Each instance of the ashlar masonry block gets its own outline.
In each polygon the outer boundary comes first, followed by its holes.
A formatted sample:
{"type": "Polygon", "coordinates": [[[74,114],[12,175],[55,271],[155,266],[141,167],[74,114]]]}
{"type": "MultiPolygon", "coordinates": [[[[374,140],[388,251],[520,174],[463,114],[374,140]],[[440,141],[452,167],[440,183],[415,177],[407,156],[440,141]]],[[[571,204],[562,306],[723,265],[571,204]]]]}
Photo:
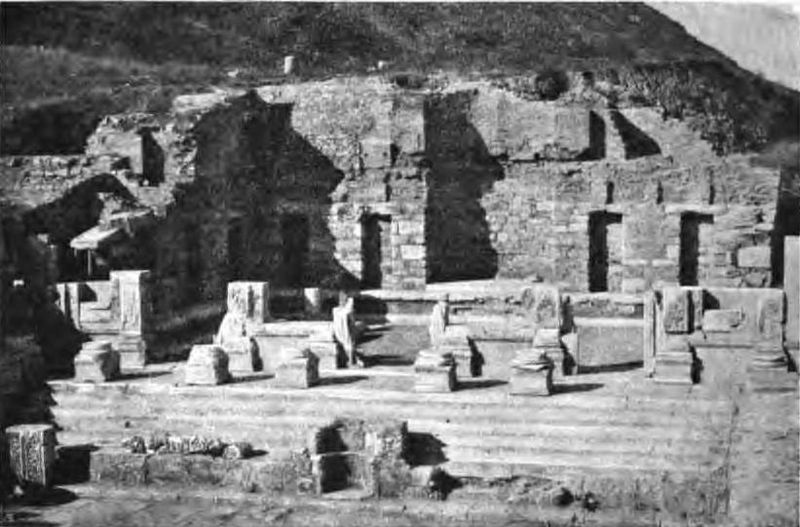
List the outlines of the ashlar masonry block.
{"type": "Polygon", "coordinates": [[[691,318],[689,296],[689,291],[676,287],[663,288],[663,324],[665,332],[669,334],[684,334],[690,332],[691,326],[690,327],[691,318]]]}
{"type": "Polygon", "coordinates": [[[451,392],[455,390],[457,386],[457,370],[456,362],[451,353],[442,353],[430,350],[421,350],[414,364],[414,391],[418,392],[433,393],[451,392]]]}
{"type": "Polygon", "coordinates": [[[228,357],[224,350],[218,346],[214,345],[195,345],[192,349],[186,365],[185,374],[185,383],[191,385],[217,385],[225,383],[230,380],[230,375],[228,367],[229,363],[228,357]]]}
{"type": "Polygon", "coordinates": [[[23,488],[49,488],[53,482],[53,471],[55,459],[56,434],[54,426],[45,424],[27,424],[14,426],[6,428],[6,436],[8,444],[11,470],[23,488]]]}
{"type": "Polygon", "coordinates": [[[547,354],[541,353],[536,350],[526,350],[517,354],[517,358],[511,364],[512,369],[509,383],[510,387],[510,394],[515,395],[548,396],[552,393],[554,364],[547,354]]]}
{"type": "Polygon", "coordinates": [[[308,349],[300,349],[291,348],[282,350],[283,362],[276,367],[275,382],[276,386],[291,388],[304,389],[310,388],[319,383],[319,360],[317,356],[308,349]]]}

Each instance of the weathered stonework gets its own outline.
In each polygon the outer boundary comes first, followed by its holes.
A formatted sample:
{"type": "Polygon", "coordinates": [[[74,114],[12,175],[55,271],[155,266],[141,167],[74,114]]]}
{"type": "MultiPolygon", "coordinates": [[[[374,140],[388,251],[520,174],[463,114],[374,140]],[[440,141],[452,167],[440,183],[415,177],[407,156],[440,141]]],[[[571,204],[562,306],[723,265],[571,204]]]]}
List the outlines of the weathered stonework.
{"type": "Polygon", "coordinates": [[[307,349],[300,350],[289,349],[282,350],[283,359],[276,369],[275,376],[275,382],[277,386],[301,389],[311,388],[319,383],[319,358],[307,349]]]}
{"type": "Polygon", "coordinates": [[[103,382],[115,379],[120,375],[120,359],[119,352],[113,349],[110,342],[104,341],[90,341],[84,344],[74,363],[75,367],[75,379],[81,381],[103,382]]]}
{"type": "Polygon", "coordinates": [[[51,425],[31,424],[33,425],[18,425],[7,428],[5,432],[10,454],[10,462],[11,468],[17,480],[23,487],[44,488],[50,487],[53,482],[53,469],[55,458],[55,447],[56,443],[55,428],[51,425]]]}
{"type": "Polygon", "coordinates": [[[228,367],[228,358],[223,349],[215,345],[195,345],[192,349],[185,367],[185,384],[194,385],[216,385],[225,383],[230,380],[230,375],[228,367]]]}
{"type": "Polygon", "coordinates": [[[666,333],[671,334],[684,334],[690,332],[690,321],[689,296],[687,291],[679,288],[665,288],[663,291],[663,326],[666,333]]]}

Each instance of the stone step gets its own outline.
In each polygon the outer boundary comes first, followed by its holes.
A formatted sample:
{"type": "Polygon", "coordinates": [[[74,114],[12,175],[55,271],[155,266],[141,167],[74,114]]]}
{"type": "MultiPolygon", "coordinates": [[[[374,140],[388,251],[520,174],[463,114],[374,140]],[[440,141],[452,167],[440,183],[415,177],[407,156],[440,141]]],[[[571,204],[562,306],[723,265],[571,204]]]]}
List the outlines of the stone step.
{"type": "MultiPolygon", "coordinates": [[[[513,456],[552,450],[579,452],[593,455],[607,453],[638,453],[661,456],[706,457],[720,448],[724,442],[712,434],[688,439],[664,439],[662,435],[663,429],[652,429],[649,436],[641,435],[635,439],[623,438],[607,433],[596,435],[584,433],[576,426],[574,434],[554,435],[502,435],[498,433],[491,435],[471,433],[446,433],[436,432],[436,426],[427,426],[423,423],[410,423],[409,432],[419,434],[430,434],[435,441],[440,442],[442,450],[450,457],[466,449],[476,452],[513,456]]],[[[119,445],[122,439],[134,435],[146,436],[157,429],[179,435],[205,435],[230,441],[235,440],[247,441],[260,449],[296,449],[304,447],[312,430],[324,424],[323,420],[290,423],[258,423],[247,425],[238,425],[235,434],[227,433],[225,427],[208,426],[187,420],[170,420],[165,424],[158,422],[134,422],[127,428],[116,422],[102,423],[92,428],[65,426],[59,436],[61,444],[92,444],[119,445]]]]}
{"type": "Polygon", "coordinates": [[[145,380],[141,382],[130,382],[84,383],[72,381],[51,381],[50,385],[57,399],[85,394],[94,400],[116,399],[122,402],[135,397],[163,397],[172,400],[225,400],[236,402],[256,401],[260,402],[277,401],[283,404],[308,401],[349,401],[368,406],[376,397],[383,403],[428,406],[432,404],[444,404],[462,407],[467,406],[476,408],[501,406],[520,410],[547,407],[581,408],[587,410],[630,408],[645,407],[651,411],[661,411],[665,408],[681,408],[687,411],[726,410],[730,403],[715,394],[704,392],[701,387],[683,390],[663,389],[644,382],[644,390],[622,394],[608,394],[558,393],[550,397],[542,398],[513,397],[504,392],[471,390],[442,394],[420,394],[415,392],[345,388],[318,387],[310,390],[283,389],[275,386],[252,386],[245,382],[213,387],[184,386],[145,380]]]}
{"type": "Polygon", "coordinates": [[[605,478],[625,481],[636,476],[673,474],[677,477],[685,477],[690,474],[699,474],[707,478],[708,468],[700,467],[693,462],[679,463],[656,459],[652,456],[588,456],[583,454],[563,453],[557,454],[545,453],[538,456],[519,457],[512,460],[501,457],[465,457],[445,462],[442,466],[450,475],[461,478],[506,479],[518,477],[535,477],[564,478],[570,476],[585,477],[589,475],[601,475],[605,478]]]}
{"type": "Polygon", "coordinates": [[[647,408],[614,408],[591,412],[565,406],[530,408],[523,413],[517,409],[500,406],[486,407],[473,407],[469,405],[452,406],[445,404],[409,404],[362,401],[356,402],[330,400],[320,401],[300,401],[293,403],[266,400],[255,404],[243,405],[227,399],[197,401],[182,399],[136,398],[123,401],[97,401],[89,397],[63,398],[59,396],[56,400],[61,408],[75,412],[74,417],[92,420],[107,415],[119,420],[134,419],[144,416],[155,416],[166,419],[189,415],[211,420],[220,418],[233,423],[286,414],[305,415],[376,417],[394,416],[399,419],[423,418],[439,420],[443,422],[490,423],[500,427],[502,423],[558,423],[579,426],[585,424],[656,426],[697,426],[704,427],[724,425],[729,422],[728,412],[718,410],[695,412],[679,407],[659,411],[647,408]]]}

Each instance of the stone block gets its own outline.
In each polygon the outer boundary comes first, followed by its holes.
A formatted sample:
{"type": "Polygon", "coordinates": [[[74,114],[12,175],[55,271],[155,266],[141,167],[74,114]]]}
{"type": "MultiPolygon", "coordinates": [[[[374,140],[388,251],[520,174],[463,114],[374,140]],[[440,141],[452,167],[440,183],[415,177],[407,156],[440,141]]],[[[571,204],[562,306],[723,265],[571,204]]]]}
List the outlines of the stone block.
{"type": "MultiPolygon", "coordinates": [[[[655,293],[651,290],[644,293],[643,304],[643,353],[642,357],[645,376],[649,377],[653,375],[655,363],[655,357],[657,346],[657,321],[656,317],[657,305],[655,293]]],[[[581,364],[580,357],[577,362],[581,364]]]]}
{"type": "Polygon", "coordinates": [[[313,317],[322,315],[323,305],[323,299],[322,290],[319,288],[304,288],[304,310],[306,315],[313,317]]]}
{"type": "Polygon", "coordinates": [[[120,315],[119,324],[120,333],[135,334],[141,335],[149,330],[151,305],[150,304],[150,272],[142,270],[128,270],[124,271],[111,271],[111,281],[118,284],[119,290],[118,294],[120,315]]]}
{"type": "Polygon", "coordinates": [[[517,357],[512,363],[511,374],[509,382],[509,392],[514,395],[548,396],[552,393],[554,364],[552,360],[546,355],[539,354],[536,358],[530,359],[529,350],[525,350],[521,353],[518,353],[517,357]]]}
{"type": "Polygon", "coordinates": [[[305,343],[306,347],[319,359],[319,370],[334,370],[343,367],[347,364],[347,358],[342,347],[338,346],[332,335],[328,332],[313,334],[309,336],[305,343]]]}
{"type": "Polygon", "coordinates": [[[655,373],[654,378],[656,382],[668,384],[682,384],[689,385],[693,383],[694,355],[692,347],[684,337],[672,337],[666,339],[664,349],[658,350],[656,357],[655,373]]]}
{"type": "Polygon", "coordinates": [[[759,298],[757,312],[758,329],[763,339],[774,342],[782,343],[783,339],[784,303],[783,291],[779,290],[773,290],[773,293],[759,298]]]}
{"type": "Polygon", "coordinates": [[[237,281],[228,283],[227,302],[227,312],[244,318],[251,322],[260,323],[268,322],[270,318],[269,305],[269,282],[251,282],[237,281]]]}
{"type": "Polygon", "coordinates": [[[560,328],[562,323],[562,312],[561,297],[559,289],[554,286],[542,285],[538,285],[530,288],[523,292],[523,296],[522,301],[524,306],[529,306],[532,312],[533,321],[537,328],[560,328]]]}
{"type": "Polygon", "coordinates": [[[232,372],[246,372],[251,373],[263,370],[263,364],[259,354],[258,346],[254,338],[246,337],[241,338],[227,341],[223,348],[228,357],[228,369],[232,372]]]}
{"type": "Polygon", "coordinates": [[[192,348],[185,370],[185,383],[192,385],[217,385],[225,383],[230,380],[230,375],[228,367],[228,357],[224,350],[218,346],[214,345],[196,345],[192,348]]]}
{"type": "Polygon", "coordinates": [[[739,309],[719,309],[715,310],[709,310],[704,313],[702,321],[702,327],[705,332],[730,332],[739,326],[744,320],[744,313],[739,309]]]}
{"type": "Polygon", "coordinates": [[[79,381],[104,382],[117,378],[120,374],[120,355],[116,350],[112,349],[111,343],[107,341],[90,341],[83,344],[80,352],[76,357],[74,362],[75,374],[75,379],[79,381]]]}
{"type": "Polygon", "coordinates": [[[450,392],[456,389],[457,385],[457,367],[456,362],[451,353],[441,353],[429,350],[423,350],[419,354],[414,364],[414,391],[428,393],[435,393],[450,392]]]}
{"type": "Polygon", "coordinates": [[[737,252],[737,266],[740,268],[750,268],[771,269],[771,250],[769,246],[753,246],[740,248],[737,252]]]}
{"type": "Polygon", "coordinates": [[[253,456],[254,450],[250,443],[242,442],[238,442],[227,445],[224,449],[222,456],[224,459],[233,460],[246,459],[253,456]]]}
{"type": "Polygon", "coordinates": [[[42,424],[28,424],[8,427],[5,432],[9,453],[10,469],[22,487],[47,488],[52,485],[55,460],[55,452],[56,438],[55,429],[52,425],[42,424]]]}
{"type": "Polygon", "coordinates": [[[795,348],[800,347],[800,236],[786,236],[784,239],[784,260],[783,289],[785,293],[787,302],[786,314],[785,339],[789,347],[795,348]]]}
{"type": "Polygon", "coordinates": [[[467,326],[452,325],[446,327],[438,343],[434,348],[439,354],[451,354],[456,363],[456,372],[457,378],[478,376],[475,359],[467,326]]]}
{"type": "Polygon", "coordinates": [[[283,359],[276,369],[275,376],[275,382],[276,386],[291,388],[304,389],[315,386],[319,381],[319,358],[307,349],[303,350],[292,348],[282,350],[283,359]]]}
{"type": "Polygon", "coordinates": [[[689,294],[686,290],[675,287],[663,288],[663,316],[662,320],[664,331],[669,334],[677,334],[688,333],[690,330],[691,313],[689,307],[689,294]]]}
{"type": "Polygon", "coordinates": [[[534,348],[560,348],[562,345],[560,334],[560,330],[557,328],[543,328],[541,329],[537,329],[534,337],[533,344],[534,348]]]}
{"type": "Polygon", "coordinates": [[[147,353],[148,343],[147,336],[139,335],[119,335],[114,344],[115,350],[120,354],[120,370],[142,369],[147,362],[147,353]]]}
{"type": "Polygon", "coordinates": [[[90,453],[90,477],[93,482],[127,486],[143,485],[147,483],[147,459],[150,454],[133,453],[120,449],[109,449],[103,448],[90,453]]]}

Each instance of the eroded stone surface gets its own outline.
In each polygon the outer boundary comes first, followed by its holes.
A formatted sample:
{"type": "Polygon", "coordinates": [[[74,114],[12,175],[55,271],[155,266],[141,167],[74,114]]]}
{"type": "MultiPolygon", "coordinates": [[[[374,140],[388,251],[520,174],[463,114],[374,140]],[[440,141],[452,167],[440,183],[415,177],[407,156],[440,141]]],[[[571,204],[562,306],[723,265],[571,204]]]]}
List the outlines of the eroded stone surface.
{"type": "Polygon", "coordinates": [[[224,350],[216,345],[194,345],[185,367],[185,384],[208,385],[216,385],[225,383],[230,380],[230,375],[228,367],[228,357],[224,350]]]}
{"type": "Polygon", "coordinates": [[[53,470],[54,466],[56,438],[55,429],[52,425],[40,424],[9,426],[5,432],[10,456],[10,467],[20,485],[38,488],[46,488],[51,486],[53,482],[53,470]]]}
{"type": "Polygon", "coordinates": [[[663,316],[662,321],[664,329],[666,333],[675,334],[688,333],[690,330],[690,321],[689,296],[687,291],[679,288],[663,288],[663,316]]]}

